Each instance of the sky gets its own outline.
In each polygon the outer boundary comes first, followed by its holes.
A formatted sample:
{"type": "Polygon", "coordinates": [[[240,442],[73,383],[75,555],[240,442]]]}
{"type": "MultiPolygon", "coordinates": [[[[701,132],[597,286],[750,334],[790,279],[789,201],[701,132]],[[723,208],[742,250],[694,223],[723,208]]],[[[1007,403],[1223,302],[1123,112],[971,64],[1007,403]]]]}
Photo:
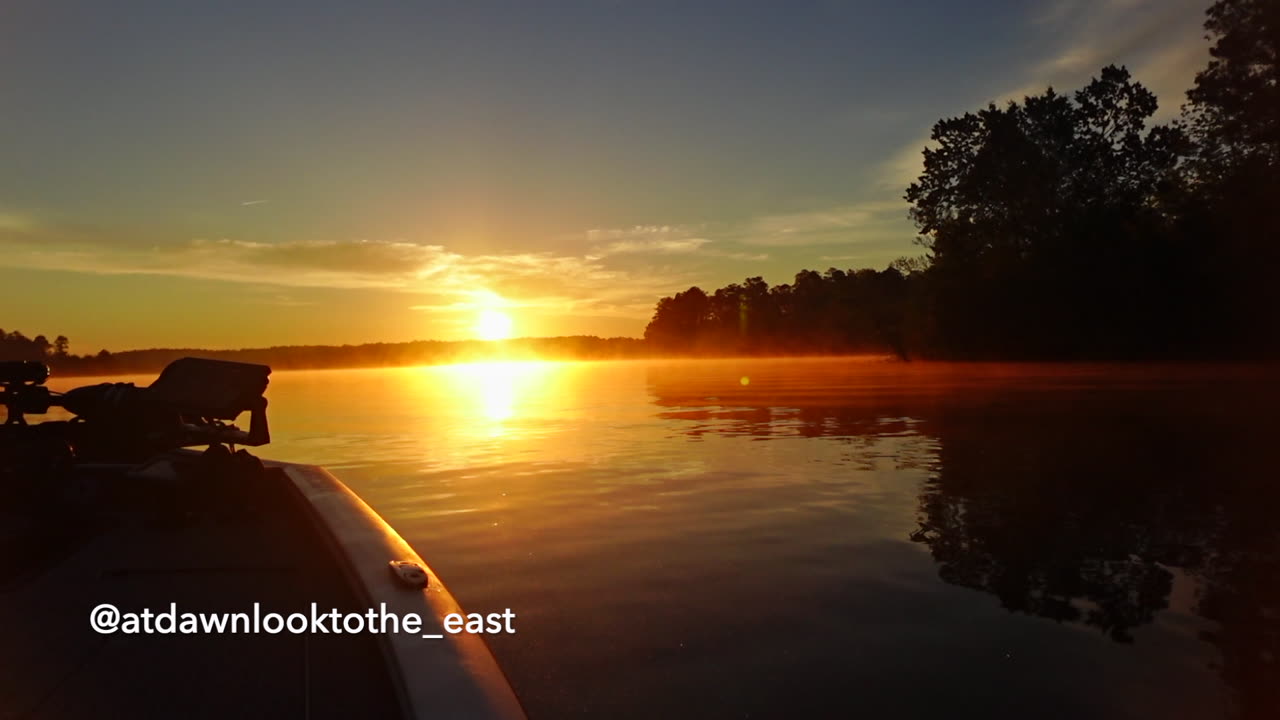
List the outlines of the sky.
{"type": "Polygon", "coordinates": [[[75,353],[154,347],[226,347],[475,338],[477,317],[508,316],[515,335],[641,335],[657,299],[696,284],[708,290],[759,275],[771,284],[788,283],[800,269],[883,267],[899,256],[921,254],[902,194],[921,167],[920,155],[934,121],[1052,87],[1077,90],[1106,63],[1124,64],[1161,99],[1160,120],[1173,118],[1208,55],[1201,25],[1208,0],[982,0],[719,2],[640,0],[385,2],[128,2],[17,0],[0,13],[0,328],[68,337],[75,353]]]}

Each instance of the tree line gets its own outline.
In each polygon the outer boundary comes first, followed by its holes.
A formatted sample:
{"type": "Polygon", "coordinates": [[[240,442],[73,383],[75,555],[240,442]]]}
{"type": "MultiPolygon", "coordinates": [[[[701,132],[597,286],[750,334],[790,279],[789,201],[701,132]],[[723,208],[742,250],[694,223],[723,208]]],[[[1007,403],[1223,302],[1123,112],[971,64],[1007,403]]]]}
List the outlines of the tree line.
{"type": "Polygon", "coordinates": [[[1067,96],[1052,90],[936,122],[920,176],[904,192],[924,255],[900,260],[885,270],[803,270],[792,283],[770,287],[759,276],[708,293],[696,287],[659,300],[644,338],[667,351],[773,353],[874,350],[910,357],[1045,359],[1275,356],[1280,350],[1280,285],[1273,276],[1280,265],[1280,227],[1274,206],[1280,193],[1280,4],[1274,0],[1219,0],[1208,9],[1205,28],[1212,43],[1210,63],[1198,74],[1177,120],[1153,125],[1158,99],[1121,67],[1107,66],[1086,86],[1067,96]]]}
{"type": "MultiPolygon", "coordinates": [[[[67,362],[84,359],[68,353],[70,342],[66,336],[59,335],[51,342],[42,334],[29,338],[20,331],[6,332],[0,328],[0,360],[27,360],[67,362]]],[[[104,349],[96,357],[106,357],[111,354],[104,349]]]]}
{"type": "Polygon", "coordinates": [[[156,373],[173,360],[187,356],[193,356],[269,365],[276,370],[405,366],[500,360],[604,360],[646,357],[649,349],[641,339],[621,337],[573,336],[516,339],[500,341],[419,341],[349,345],[307,345],[215,350],[192,348],[169,348],[130,350],[113,353],[103,350],[94,355],[76,355],[66,351],[71,343],[62,335],[50,344],[42,335],[29,339],[20,332],[0,333],[0,360],[34,360],[46,362],[55,374],[63,376],[156,373]]]}

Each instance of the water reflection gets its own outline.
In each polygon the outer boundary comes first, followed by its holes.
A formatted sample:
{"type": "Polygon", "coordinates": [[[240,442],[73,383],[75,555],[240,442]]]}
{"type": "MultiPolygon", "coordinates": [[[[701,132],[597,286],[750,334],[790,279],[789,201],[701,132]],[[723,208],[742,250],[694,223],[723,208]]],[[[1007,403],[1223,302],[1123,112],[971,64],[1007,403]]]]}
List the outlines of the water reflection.
{"type": "MultiPolygon", "coordinates": [[[[515,416],[517,397],[517,379],[526,379],[531,373],[531,366],[524,363],[476,363],[441,367],[434,374],[441,376],[449,385],[467,397],[466,404],[475,410],[477,417],[492,422],[500,435],[502,422],[515,416]]],[[[433,377],[432,382],[438,382],[442,378],[433,377]]]]}
{"type": "MultiPolygon", "coordinates": [[[[511,432],[510,422],[530,406],[544,403],[547,396],[557,392],[558,380],[565,367],[563,363],[531,362],[494,362],[490,363],[474,363],[418,369],[423,391],[444,391],[450,396],[444,400],[472,419],[471,430],[476,434],[499,438],[511,432]]],[[[432,398],[432,406],[440,405],[440,398],[432,398]]]]}
{"type": "Polygon", "coordinates": [[[647,384],[662,417],[674,421],[686,437],[749,436],[762,440],[799,436],[847,442],[856,457],[861,439],[901,435],[926,437],[928,480],[920,487],[917,524],[909,539],[928,549],[944,582],[992,594],[1006,611],[1094,629],[1119,644],[1142,643],[1143,632],[1172,604],[1205,620],[1199,636],[1220,650],[1219,674],[1236,692],[1235,717],[1275,717],[1280,709],[1280,530],[1276,522],[1280,499],[1270,454],[1272,422],[1266,413],[1278,400],[1275,383],[1254,373],[1207,377],[1195,370],[1081,369],[1066,375],[1058,369],[910,368],[852,364],[824,374],[825,386],[815,387],[804,364],[770,372],[771,367],[704,369],[675,365],[654,367],[647,384]],[[737,381],[750,374],[750,386],[737,381]]]}
{"type": "Polygon", "coordinates": [[[274,458],[327,465],[371,503],[432,563],[466,608],[514,608],[522,618],[521,632],[489,641],[533,717],[934,717],[1280,718],[1275,659],[1280,597],[1270,411],[1280,392],[1256,376],[1140,368],[936,366],[789,360],[490,365],[275,373],[271,387],[274,458]]]}

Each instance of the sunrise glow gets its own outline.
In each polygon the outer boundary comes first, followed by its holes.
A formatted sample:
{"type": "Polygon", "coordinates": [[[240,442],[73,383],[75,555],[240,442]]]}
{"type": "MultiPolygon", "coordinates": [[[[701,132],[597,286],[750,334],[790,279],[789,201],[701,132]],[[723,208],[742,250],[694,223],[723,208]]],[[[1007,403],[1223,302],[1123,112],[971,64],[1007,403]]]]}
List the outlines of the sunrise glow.
{"type": "Polygon", "coordinates": [[[475,323],[475,334],[478,339],[491,341],[511,338],[514,325],[512,318],[506,313],[491,309],[485,309],[480,312],[475,323]]]}

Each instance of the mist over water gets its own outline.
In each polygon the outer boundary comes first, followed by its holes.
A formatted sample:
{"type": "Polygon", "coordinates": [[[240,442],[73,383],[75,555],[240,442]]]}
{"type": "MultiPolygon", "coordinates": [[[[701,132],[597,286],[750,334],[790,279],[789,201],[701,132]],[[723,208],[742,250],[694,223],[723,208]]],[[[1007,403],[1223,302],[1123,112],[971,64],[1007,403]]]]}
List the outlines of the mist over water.
{"type": "MultiPolygon", "coordinates": [[[[274,373],[268,393],[274,439],[262,456],[328,466],[409,539],[469,611],[515,610],[517,634],[489,641],[532,717],[944,717],[1273,718],[1280,707],[1280,554],[1271,415],[1280,392],[1266,372],[1245,367],[922,365],[823,359],[515,364],[274,373]]],[[[58,389],[94,381],[69,378],[58,389]]]]}

